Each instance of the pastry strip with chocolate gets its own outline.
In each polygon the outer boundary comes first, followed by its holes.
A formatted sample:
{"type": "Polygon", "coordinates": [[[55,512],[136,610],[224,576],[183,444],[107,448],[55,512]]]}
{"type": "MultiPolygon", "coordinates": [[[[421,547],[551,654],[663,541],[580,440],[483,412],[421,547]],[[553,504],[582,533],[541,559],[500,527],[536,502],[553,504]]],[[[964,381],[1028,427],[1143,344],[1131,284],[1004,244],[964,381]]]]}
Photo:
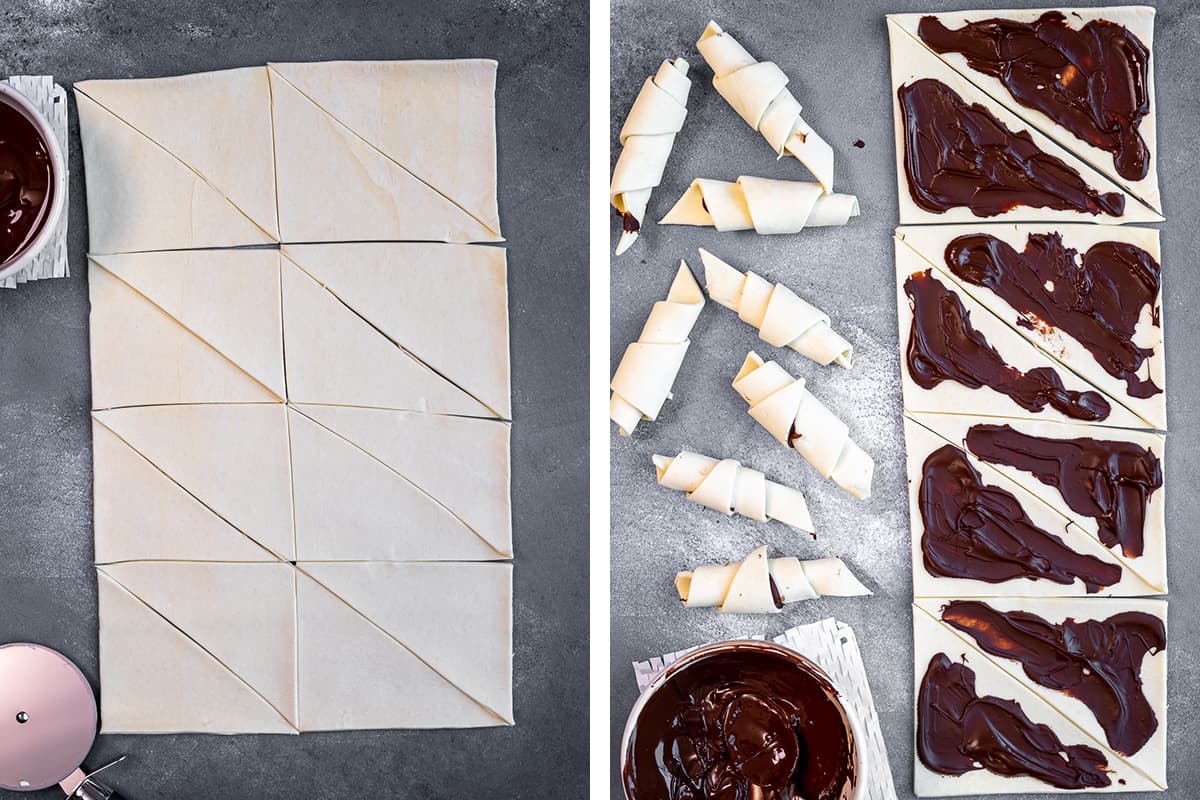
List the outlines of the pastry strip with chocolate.
{"type": "Polygon", "coordinates": [[[838,557],[803,562],[795,557],[768,558],[766,545],[753,550],[743,562],[702,566],[693,571],[678,572],[675,581],[680,598],[686,607],[717,607],[721,613],[779,613],[785,604],[827,596],[861,596],[871,594],[838,557]]]}
{"type": "Polygon", "coordinates": [[[695,179],[681,198],[661,220],[659,224],[713,227],[722,232],[752,229],[764,235],[798,233],[806,227],[835,226],[843,225],[860,214],[858,200],[853,194],[825,194],[819,184],[742,176],[735,182],[706,179],[695,179]]]}
{"type": "Polygon", "coordinates": [[[697,453],[683,451],[674,457],[653,455],[658,482],[662,486],[687,493],[687,499],[730,516],[736,513],[761,522],[773,518],[792,527],[811,533],[814,529],[805,498],[800,491],[767,479],[763,473],[745,466],[733,459],[720,460],[697,453]]]}

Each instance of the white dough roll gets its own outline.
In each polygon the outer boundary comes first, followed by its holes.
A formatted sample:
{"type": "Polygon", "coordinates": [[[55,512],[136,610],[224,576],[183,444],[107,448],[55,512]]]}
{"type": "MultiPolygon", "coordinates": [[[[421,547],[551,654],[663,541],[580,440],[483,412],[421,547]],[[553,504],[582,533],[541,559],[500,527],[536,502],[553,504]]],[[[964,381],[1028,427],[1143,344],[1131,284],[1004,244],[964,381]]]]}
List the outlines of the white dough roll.
{"type": "Polygon", "coordinates": [[[746,467],[734,459],[719,460],[699,453],[684,451],[673,457],[658,455],[652,457],[659,485],[686,493],[687,499],[729,516],[736,513],[761,522],[773,519],[811,534],[814,529],[805,498],[799,490],[768,480],[762,472],[746,467]]]}
{"type": "Polygon", "coordinates": [[[637,341],[627,347],[611,383],[610,418],[617,424],[621,435],[630,435],[641,419],[654,420],[671,392],[671,388],[689,346],[690,332],[704,304],[703,294],[685,262],[681,261],[679,269],[665,301],[656,302],[637,341]]]}
{"type": "Polygon", "coordinates": [[[858,201],[854,195],[824,193],[821,186],[814,183],[768,179],[743,175],[734,182],[706,179],[695,179],[681,198],[659,223],[713,227],[722,232],[752,229],[763,235],[798,233],[806,227],[835,226],[845,225],[860,213],[858,201]]]}
{"type": "Polygon", "coordinates": [[[821,596],[862,596],[872,594],[853,574],[840,558],[828,558],[804,562],[794,557],[768,558],[766,546],[761,546],[749,554],[744,561],[730,564],[708,565],[677,573],[675,583],[680,599],[686,607],[716,607],[722,613],[759,614],[780,613],[784,604],[814,599],[821,596]]]}
{"type": "Polygon", "coordinates": [[[808,390],[804,380],[794,378],[775,362],[764,362],[756,353],[750,352],[731,385],[748,402],[750,415],[780,442],[794,449],[824,476],[832,479],[842,488],[859,499],[869,498],[874,466],[873,459],[850,438],[848,426],[808,390]]]}
{"type": "Polygon", "coordinates": [[[846,368],[851,367],[853,347],[847,340],[832,329],[829,316],[781,284],[772,284],[751,271],[742,272],[702,248],[699,250],[705,269],[705,283],[710,297],[721,305],[737,312],[741,320],[759,329],[761,339],[776,347],[789,347],[823,366],[835,362],[846,368]]]}

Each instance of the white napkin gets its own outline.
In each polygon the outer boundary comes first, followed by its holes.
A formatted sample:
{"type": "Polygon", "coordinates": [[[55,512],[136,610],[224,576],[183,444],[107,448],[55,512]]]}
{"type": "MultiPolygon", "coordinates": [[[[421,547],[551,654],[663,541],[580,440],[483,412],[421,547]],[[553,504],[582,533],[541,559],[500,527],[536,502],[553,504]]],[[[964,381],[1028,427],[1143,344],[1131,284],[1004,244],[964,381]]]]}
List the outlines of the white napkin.
{"type": "MultiPolygon", "coordinates": [[[[864,751],[866,800],[898,800],[879,721],[872,697],[865,669],[853,630],[833,617],[821,621],[791,628],[772,640],[790,648],[810,659],[827,673],[839,690],[841,698],[860,725],[865,741],[860,743],[864,751]]],[[[669,665],[697,648],[693,647],[633,664],[638,687],[641,692],[669,665]]],[[[746,637],[761,640],[764,636],[746,637]]]]}
{"type": "Polygon", "coordinates": [[[66,241],[69,212],[69,173],[68,104],[66,90],[54,83],[52,76],[11,76],[3,81],[26,96],[48,121],[63,151],[68,170],[63,210],[54,232],[43,248],[25,268],[18,273],[0,281],[0,288],[15,288],[20,284],[41,279],[66,277],[70,275],[66,241]]]}

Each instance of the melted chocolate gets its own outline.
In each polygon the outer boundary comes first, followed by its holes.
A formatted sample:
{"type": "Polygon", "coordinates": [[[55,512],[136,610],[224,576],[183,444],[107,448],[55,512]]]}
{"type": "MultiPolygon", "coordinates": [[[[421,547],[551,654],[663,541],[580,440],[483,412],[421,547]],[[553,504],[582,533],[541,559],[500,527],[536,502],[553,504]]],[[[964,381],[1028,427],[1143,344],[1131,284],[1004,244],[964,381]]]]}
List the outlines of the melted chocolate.
{"type": "Polygon", "coordinates": [[[45,142],[31,123],[20,111],[0,101],[0,264],[8,262],[21,253],[37,235],[45,223],[53,199],[54,185],[50,156],[45,142]]]}
{"type": "Polygon", "coordinates": [[[1023,105],[1042,112],[1084,142],[1111,153],[1117,173],[1128,180],[1142,180],[1149,172],[1150,153],[1137,128],[1150,109],[1150,98],[1147,90],[1149,51],[1135,35],[1119,24],[1104,20],[1090,21],[1077,30],[1071,29],[1060,11],[1048,11],[1033,23],[995,18],[970,23],[951,31],[932,15],[921,18],[918,36],[937,53],[960,52],[974,70],[998,78],[1013,98],[1023,105]]]}
{"type": "Polygon", "coordinates": [[[1162,486],[1163,478],[1160,459],[1151,451],[1131,442],[1098,440],[1093,438],[1053,439],[1024,434],[1007,425],[977,424],[968,431],[965,441],[967,448],[981,459],[1031,473],[1043,483],[1056,488],[1072,511],[1097,520],[1100,541],[1110,548],[1119,543],[1125,557],[1137,558],[1143,553],[1146,511],[1150,496],[1162,486]]]}
{"type": "Polygon", "coordinates": [[[945,653],[933,656],[921,683],[917,704],[917,752],[922,764],[934,772],[951,775],[962,775],[981,768],[1005,776],[1027,775],[1062,789],[1079,789],[1109,786],[1112,782],[1106,771],[1107,759],[1099,750],[1085,745],[1065,745],[1049,726],[1031,721],[1015,701],[991,696],[979,696],[975,690],[975,673],[964,664],[953,663],[945,653]]]}
{"type": "Polygon", "coordinates": [[[854,783],[855,747],[845,715],[834,699],[838,693],[827,681],[783,655],[750,647],[715,652],[682,668],[670,676],[645,705],[636,720],[622,777],[629,800],[750,800],[757,786],[763,800],[841,800],[850,796],[854,783]]]}
{"type": "Polygon", "coordinates": [[[979,601],[952,601],[942,609],[942,621],[971,635],[986,653],[1020,662],[1026,675],[1040,686],[1059,691],[1084,703],[1100,723],[1110,747],[1124,755],[1133,755],[1143,747],[1158,727],[1158,721],[1143,691],[1141,668],[1146,655],[1166,649],[1166,630],[1161,618],[1139,611],[1119,613],[1102,621],[1069,619],[1059,626],[1031,613],[1021,611],[1001,612],[979,601]]]}
{"type": "Polygon", "coordinates": [[[1147,398],[1163,390],[1137,374],[1154,351],[1132,343],[1143,308],[1150,306],[1152,319],[1157,326],[1157,301],[1160,285],[1160,266],[1147,251],[1126,242],[1102,241],[1090,247],[1084,255],[1064,245],[1060,233],[1030,234],[1021,253],[1005,242],[985,233],[958,237],[945,248],[946,266],[963,280],[990,289],[1023,316],[1017,323],[1041,329],[1060,329],[1081,344],[1107,373],[1125,382],[1130,397],[1147,398]]]}
{"type": "Polygon", "coordinates": [[[938,80],[926,78],[899,87],[898,96],[904,120],[904,164],[911,195],[919,207],[938,214],[956,207],[968,207],[977,217],[997,216],[1020,206],[1070,210],[1095,215],[1103,213],[1115,216],[1123,215],[1125,199],[1121,193],[1098,194],[1072,167],[1039,149],[1027,131],[1011,131],[980,104],[967,104],[955,91],[938,80]]]}
{"type": "Polygon", "coordinates": [[[1008,396],[1021,407],[1033,412],[1040,412],[1048,405],[1070,417],[1090,421],[1104,420],[1112,411],[1105,397],[1094,391],[1079,392],[1066,389],[1058,373],[1051,367],[1038,367],[1024,373],[1006,363],[1000,355],[971,324],[970,316],[956,293],[947,288],[927,270],[907,278],[903,288],[913,304],[913,323],[907,348],[907,367],[912,378],[921,388],[932,389],[945,380],[951,380],[973,389],[985,386],[1008,396]]]}
{"type": "Polygon", "coordinates": [[[949,578],[973,579],[995,584],[1018,578],[1046,579],[1066,586],[1080,579],[1090,594],[1121,581],[1122,567],[1073,551],[1057,536],[1038,527],[1027,515],[1017,498],[998,487],[984,485],[979,474],[959,448],[947,445],[931,453],[924,463],[918,501],[924,528],[921,545],[925,567],[931,574],[949,578]]]}
{"type": "Polygon", "coordinates": [[[640,231],[640,224],[636,217],[631,212],[623,212],[622,217],[623,231],[627,233],[636,233],[640,231]]]}

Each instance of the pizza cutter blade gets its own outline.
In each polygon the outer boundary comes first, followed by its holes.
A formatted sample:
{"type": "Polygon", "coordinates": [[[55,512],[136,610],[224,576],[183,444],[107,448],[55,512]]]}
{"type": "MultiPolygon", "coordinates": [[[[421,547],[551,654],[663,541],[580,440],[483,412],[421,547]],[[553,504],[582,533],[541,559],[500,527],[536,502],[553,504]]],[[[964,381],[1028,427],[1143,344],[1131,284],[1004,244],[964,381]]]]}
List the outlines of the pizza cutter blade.
{"type": "Polygon", "coordinates": [[[123,757],[87,774],[81,765],[90,751],[96,736],[98,720],[95,696],[85,677],[69,659],[54,650],[35,644],[15,643],[0,646],[0,788],[24,792],[38,790],[59,784],[67,796],[90,800],[120,800],[120,796],[92,778],[95,774],[120,761],[123,757]]]}

